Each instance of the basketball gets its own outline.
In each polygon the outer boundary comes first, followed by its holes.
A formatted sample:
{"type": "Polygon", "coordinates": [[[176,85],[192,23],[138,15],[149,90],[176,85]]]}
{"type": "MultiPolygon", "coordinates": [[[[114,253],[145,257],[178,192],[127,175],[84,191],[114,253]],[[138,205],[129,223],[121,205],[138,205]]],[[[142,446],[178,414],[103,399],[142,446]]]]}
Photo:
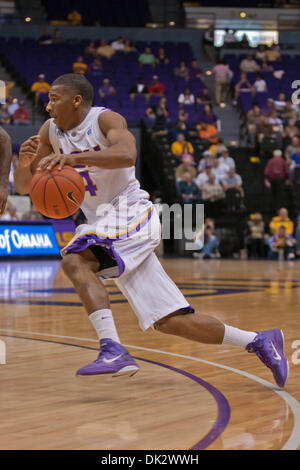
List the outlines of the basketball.
{"type": "Polygon", "coordinates": [[[58,165],[51,170],[46,170],[35,173],[31,181],[30,188],[30,195],[32,202],[40,213],[50,218],[60,219],[68,217],[75,213],[80,206],[84,198],[85,188],[83,180],[79,173],[70,166],[64,166],[62,170],[58,170],[58,165]]]}

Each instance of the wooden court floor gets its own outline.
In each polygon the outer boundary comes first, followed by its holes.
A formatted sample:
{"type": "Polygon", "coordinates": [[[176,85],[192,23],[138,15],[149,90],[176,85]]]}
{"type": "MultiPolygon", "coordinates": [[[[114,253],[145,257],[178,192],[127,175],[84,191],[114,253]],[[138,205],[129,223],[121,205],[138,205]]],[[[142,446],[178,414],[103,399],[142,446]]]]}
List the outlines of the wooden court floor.
{"type": "Polygon", "coordinates": [[[276,389],[271,372],[254,356],[237,347],[204,345],[149,330],[144,333],[139,329],[136,319],[128,304],[112,282],[108,282],[113,311],[121,340],[142,367],[134,378],[112,378],[107,376],[75,377],[76,369],[96,359],[98,345],[95,334],[78,298],[56,261],[0,262],[0,340],[5,341],[7,352],[7,365],[0,365],[0,449],[134,449],[161,450],[159,449],[300,449],[300,325],[299,316],[300,294],[300,262],[288,262],[175,259],[161,259],[163,265],[197,311],[214,316],[227,324],[252,331],[278,327],[284,330],[286,342],[286,353],[290,362],[290,377],[285,390],[276,389]]]}

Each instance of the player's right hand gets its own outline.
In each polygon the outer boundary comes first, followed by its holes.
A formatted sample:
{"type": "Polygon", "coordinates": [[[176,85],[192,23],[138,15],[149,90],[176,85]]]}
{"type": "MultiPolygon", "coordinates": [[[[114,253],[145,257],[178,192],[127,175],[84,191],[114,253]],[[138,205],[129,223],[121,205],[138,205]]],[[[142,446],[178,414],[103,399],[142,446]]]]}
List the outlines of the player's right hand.
{"type": "Polygon", "coordinates": [[[21,145],[19,155],[19,166],[24,167],[29,167],[36,157],[37,155],[37,151],[40,140],[40,135],[35,135],[37,136],[33,136],[28,139],[21,145]]]}

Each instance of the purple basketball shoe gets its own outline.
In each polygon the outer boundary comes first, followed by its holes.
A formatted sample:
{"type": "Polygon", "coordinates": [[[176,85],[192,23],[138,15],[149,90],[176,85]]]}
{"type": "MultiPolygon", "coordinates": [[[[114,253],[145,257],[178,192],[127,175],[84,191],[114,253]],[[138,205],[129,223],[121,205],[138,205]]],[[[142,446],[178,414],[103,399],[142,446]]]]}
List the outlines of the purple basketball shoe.
{"type": "Polygon", "coordinates": [[[284,387],[288,377],[289,371],[289,366],[287,358],[284,355],[284,337],[283,332],[279,329],[273,329],[269,330],[258,332],[253,341],[247,345],[246,350],[250,353],[255,353],[259,358],[272,372],[276,382],[279,387],[284,387]]]}
{"type": "Polygon", "coordinates": [[[76,375],[87,375],[108,374],[112,374],[113,377],[117,376],[126,375],[132,376],[139,371],[139,367],[124,347],[120,344],[108,338],[100,340],[100,352],[98,358],[93,362],[85,366],[77,371],[76,375]]]}

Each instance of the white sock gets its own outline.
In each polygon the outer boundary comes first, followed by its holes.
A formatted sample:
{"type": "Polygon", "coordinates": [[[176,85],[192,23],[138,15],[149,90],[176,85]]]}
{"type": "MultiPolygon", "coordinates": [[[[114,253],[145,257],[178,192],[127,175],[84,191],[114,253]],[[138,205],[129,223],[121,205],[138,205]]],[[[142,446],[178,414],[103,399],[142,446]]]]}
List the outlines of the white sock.
{"type": "Polygon", "coordinates": [[[241,330],[237,328],[229,326],[225,324],[225,332],[222,344],[227,344],[244,347],[244,348],[250,343],[251,343],[257,334],[258,333],[241,330]]]}
{"type": "Polygon", "coordinates": [[[105,338],[109,338],[121,344],[115,325],[111,309],[101,309],[103,310],[98,310],[89,315],[89,319],[90,319],[95,329],[100,340],[105,338]]]}

